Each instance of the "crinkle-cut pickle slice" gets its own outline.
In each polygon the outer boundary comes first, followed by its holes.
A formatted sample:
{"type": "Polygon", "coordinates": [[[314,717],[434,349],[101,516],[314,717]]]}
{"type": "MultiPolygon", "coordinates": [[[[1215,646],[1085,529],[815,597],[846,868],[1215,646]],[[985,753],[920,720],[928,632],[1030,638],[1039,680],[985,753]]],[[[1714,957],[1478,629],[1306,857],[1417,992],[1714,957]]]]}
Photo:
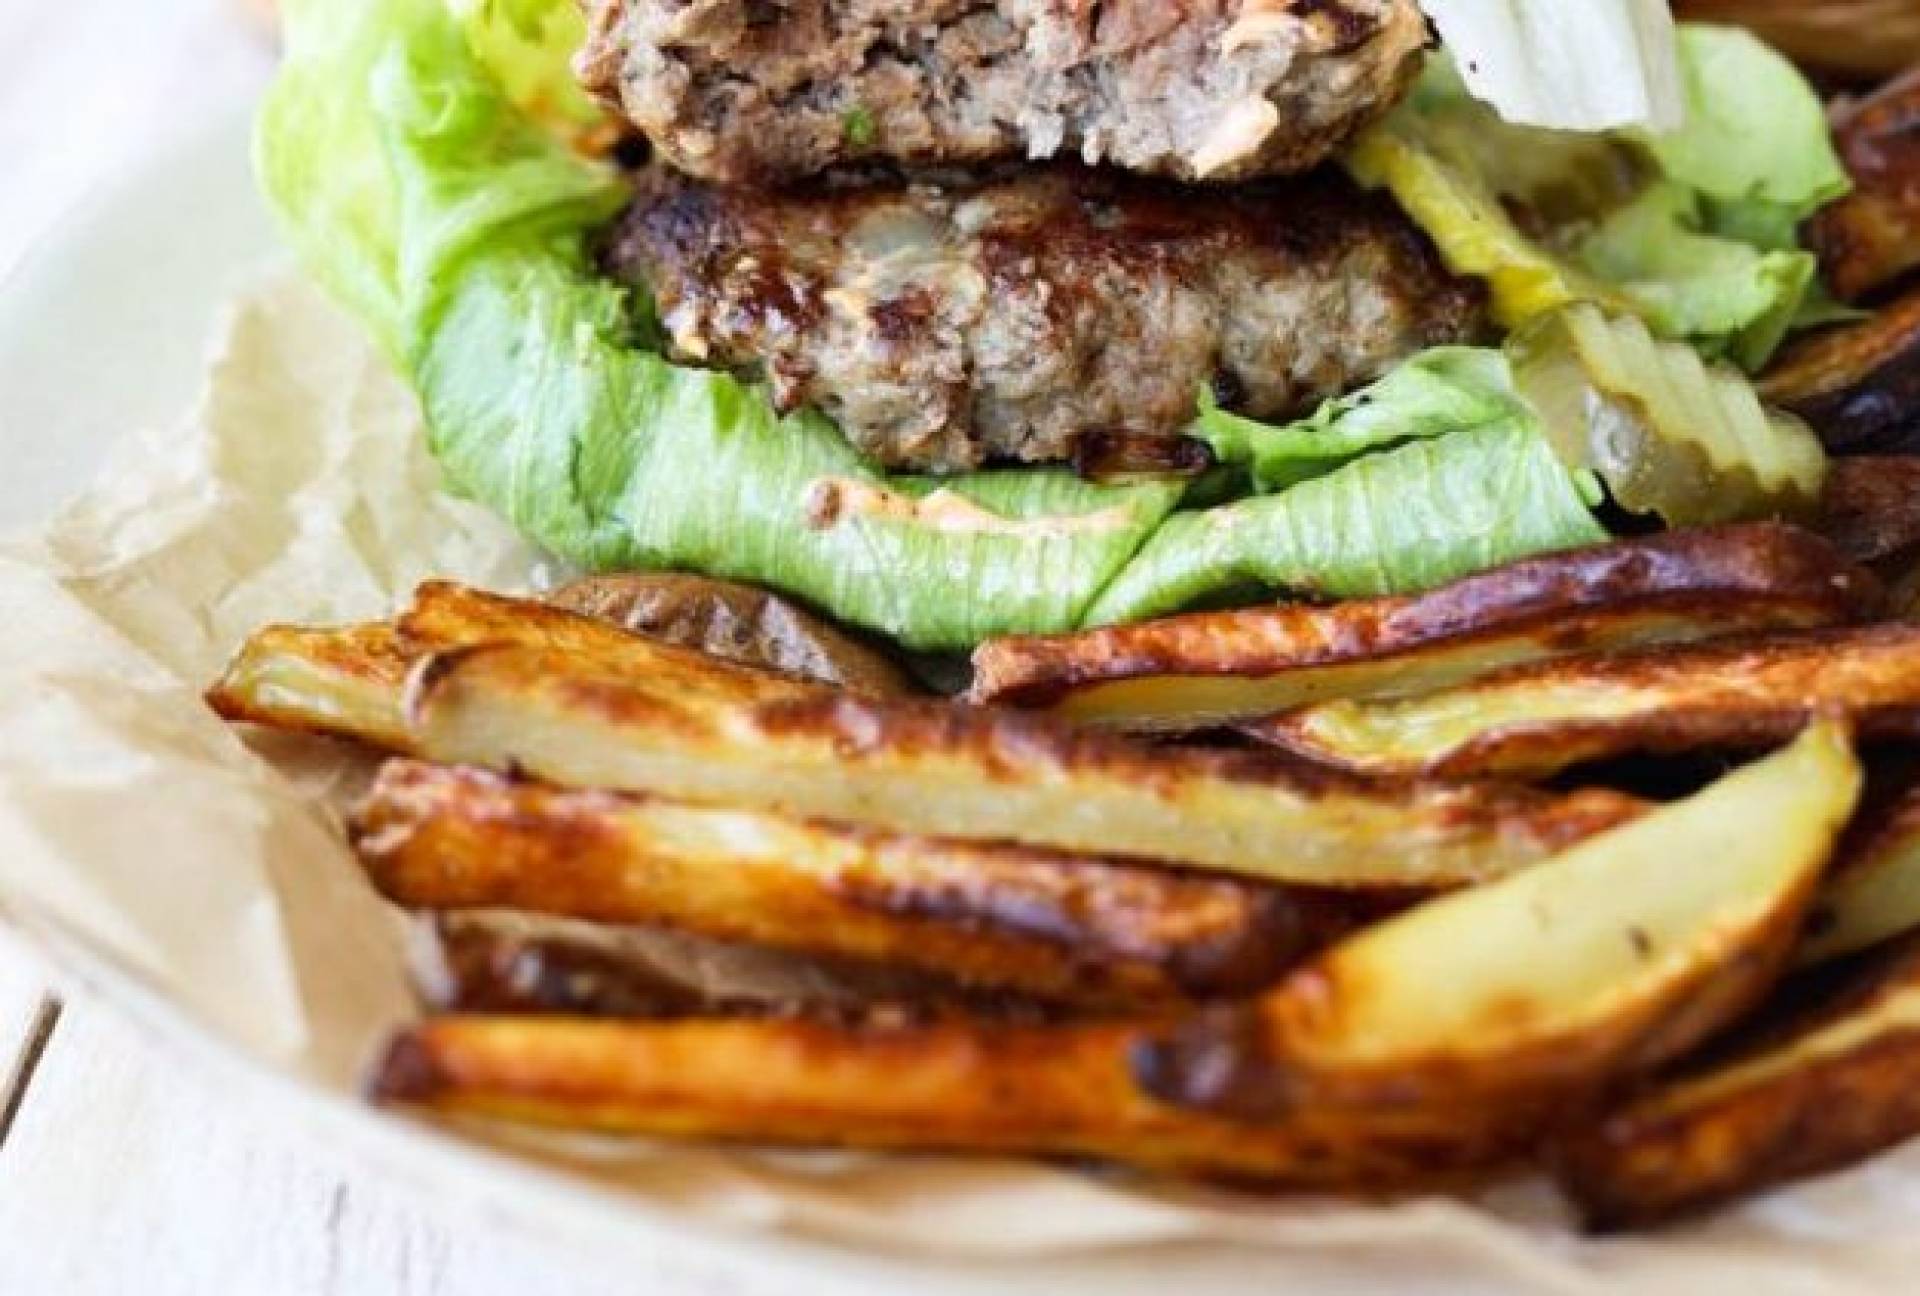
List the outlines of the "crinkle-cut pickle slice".
{"type": "Polygon", "coordinates": [[[1590,303],[1576,303],[1529,323],[1510,340],[1516,385],[1544,422],[1551,442],[1569,467],[1596,471],[1623,509],[1656,516],[1677,527],[1804,513],[1816,505],[1825,476],[1826,456],[1814,433],[1796,417],[1765,408],[1744,376],[1727,366],[1707,363],[1690,345],[1657,341],[1642,320],[1629,314],[1611,316],[1590,303]]]}

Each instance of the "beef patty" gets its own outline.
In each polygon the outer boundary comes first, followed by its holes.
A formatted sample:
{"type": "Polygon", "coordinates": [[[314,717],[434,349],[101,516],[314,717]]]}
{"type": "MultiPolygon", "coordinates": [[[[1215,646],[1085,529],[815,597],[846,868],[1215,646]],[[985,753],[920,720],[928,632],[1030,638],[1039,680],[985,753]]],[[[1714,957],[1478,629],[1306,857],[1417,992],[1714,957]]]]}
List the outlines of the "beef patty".
{"type": "Polygon", "coordinates": [[[677,169],[712,180],[761,184],[804,177],[845,162],[878,159],[919,166],[1062,156],[1187,179],[1223,179],[1306,171],[1397,98],[1417,68],[1427,28],[1413,0],[587,0],[591,36],[578,64],[585,84],[644,131],[677,169]]]}
{"type": "Polygon", "coordinates": [[[604,241],[606,270],[653,293],[675,359],[764,374],[780,407],[819,406],[865,454],[891,467],[960,470],[995,460],[1071,460],[1091,436],[1172,443],[1192,419],[1203,383],[1229,406],[1262,418],[1289,415],[1374,377],[1422,347],[1471,338],[1480,323],[1481,289],[1447,274],[1426,238],[1393,206],[1328,173],[1204,192],[1102,172],[1048,168],[966,186],[917,185],[775,193],[711,187],[659,168],[639,178],[637,200],[604,241]]]}

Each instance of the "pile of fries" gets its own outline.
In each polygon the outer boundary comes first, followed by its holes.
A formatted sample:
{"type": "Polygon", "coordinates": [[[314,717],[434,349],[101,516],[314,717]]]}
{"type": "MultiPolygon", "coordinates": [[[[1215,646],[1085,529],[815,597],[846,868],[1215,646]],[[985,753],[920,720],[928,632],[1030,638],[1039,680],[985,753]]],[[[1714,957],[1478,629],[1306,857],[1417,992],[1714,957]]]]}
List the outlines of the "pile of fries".
{"type": "Polygon", "coordinates": [[[373,1091],[396,1104],[595,1130],[766,1143],[1081,1158],[1223,1182],[1375,1193],[1465,1185],[1530,1164],[1553,1169],[1598,1226],[1656,1221],[1776,1179],[1841,1162],[1920,1130],[1920,1015],[1920,785],[1889,765],[1858,815],[1864,773],[1850,737],[1905,739],[1920,731],[1920,630],[1884,621],[1884,585],[1824,537],[1768,524],[1678,533],[1529,561],[1417,598],[1216,613],[981,649],[970,699],[924,695],[860,644],[767,595],[675,577],[596,580],[537,602],[430,583],[394,622],[335,629],[267,628],[247,643],[208,697],[229,719],[348,738],[392,753],[350,826],[370,879],[396,903],[433,916],[443,948],[429,1016],[399,1032],[375,1070],[373,1091]],[[838,991],[719,998],[622,949],[622,936],[646,928],[749,947],[822,970],[838,991]],[[1692,793],[1654,802],[1603,786],[1519,782],[1602,754],[1771,750],[1692,793]],[[1435,782],[1431,768],[1502,776],[1435,782]],[[1828,991],[1836,966],[1866,990],[1828,991]]]}
{"type": "MultiPolygon", "coordinates": [[[[337,629],[267,628],[247,643],[208,697],[232,721],[333,735],[391,754],[349,828],[370,879],[395,903],[428,916],[441,952],[424,1019],[401,1030],[374,1069],[373,1093],[394,1104],[601,1131],[759,1143],[1071,1158],[1247,1185],[1386,1193],[1469,1185],[1526,1167],[1550,1172],[1596,1229],[1653,1225],[1783,1180],[1847,1164],[1920,1132],[1920,662],[1920,457],[1920,292],[1896,295],[1920,248],[1919,158],[1906,170],[1859,167],[1860,192],[1821,218],[1827,273],[1875,316],[1812,338],[1768,377],[1769,399],[1806,411],[1836,453],[1819,518],[1678,532],[1521,562],[1418,597],[1259,607],[981,647],[964,697],[935,696],[889,656],[770,594],[680,575],[602,577],[536,601],[429,583],[394,621],[337,629]],[[772,962],[755,992],[721,992],[648,955],[638,934],[711,943],[772,962]]],[[[1920,79],[1852,108],[1840,136],[1849,159],[1888,158],[1920,106],[1920,79]]]]}

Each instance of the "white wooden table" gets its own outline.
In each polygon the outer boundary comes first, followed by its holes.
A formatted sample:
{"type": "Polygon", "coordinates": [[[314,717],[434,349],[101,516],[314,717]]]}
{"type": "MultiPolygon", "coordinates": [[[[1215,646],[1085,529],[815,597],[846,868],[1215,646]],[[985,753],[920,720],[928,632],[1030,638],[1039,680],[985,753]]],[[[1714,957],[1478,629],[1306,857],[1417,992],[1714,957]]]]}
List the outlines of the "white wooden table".
{"type": "MultiPolygon", "coordinates": [[[[187,1075],[115,1017],[82,999],[57,1000],[41,968],[17,946],[0,938],[0,1292],[7,1296],[204,1296],[231,1293],[247,1296],[420,1296],[475,1293],[662,1291],[647,1275],[596,1273],[527,1239],[459,1226],[377,1182],[365,1182],[296,1130],[276,1131],[236,1115],[205,1082],[187,1075]]],[[[156,141],[256,95],[272,67],[267,43],[238,19],[235,0],[0,0],[0,277],[87,191],[156,141]]]]}

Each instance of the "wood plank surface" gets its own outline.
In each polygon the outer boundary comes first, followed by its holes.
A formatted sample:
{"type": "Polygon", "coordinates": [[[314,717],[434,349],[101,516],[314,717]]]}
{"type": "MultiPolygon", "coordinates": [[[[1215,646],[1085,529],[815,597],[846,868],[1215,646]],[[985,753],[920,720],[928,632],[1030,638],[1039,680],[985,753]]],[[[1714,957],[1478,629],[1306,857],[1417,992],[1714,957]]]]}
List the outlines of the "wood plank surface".
{"type": "MultiPolygon", "coordinates": [[[[594,1270],[527,1238],[438,1217],[427,1204],[363,1176],[296,1132],[265,1128],[255,1112],[233,1109],[197,1075],[179,1073],[164,1054],[109,1012],[82,1000],[67,1003],[0,1152],[0,1292],[12,1296],[226,1296],[485,1296],[560,1291],[588,1296],[659,1290],[656,1285],[594,1270]]],[[[0,1019],[17,1040],[21,1009],[40,998],[29,967],[15,955],[0,963],[0,1019]]]]}
{"type": "Polygon", "coordinates": [[[60,1013],[60,1005],[46,983],[41,969],[32,958],[0,937],[0,1159],[3,1155],[9,1134],[20,1115],[60,1013]]]}

